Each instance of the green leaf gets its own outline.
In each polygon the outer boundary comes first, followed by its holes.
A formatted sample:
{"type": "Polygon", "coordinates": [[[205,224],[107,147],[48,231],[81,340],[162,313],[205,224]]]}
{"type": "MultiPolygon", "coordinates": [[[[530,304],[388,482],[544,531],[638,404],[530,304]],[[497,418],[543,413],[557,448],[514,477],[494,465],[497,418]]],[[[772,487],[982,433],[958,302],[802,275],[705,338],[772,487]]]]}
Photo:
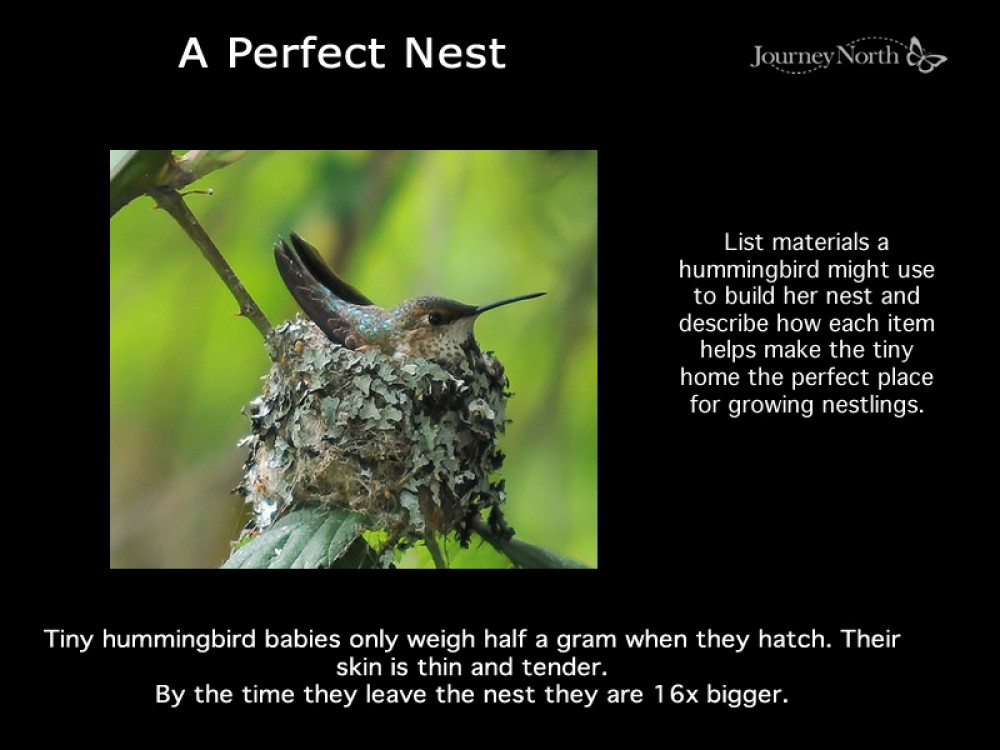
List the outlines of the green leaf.
{"type": "Polygon", "coordinates": [[[110,214],[112,218],[119,209],[157,184],[171,158],[171,150],[134,150],[127,153],[110,172],[110,214]]]}
{"type": "Polygon", "coordinates": [[[235,551],[221,567],[246,569],[309,568],[366,568],[377,567],[377,555],[361,536],[371,523],[364,515],[346,509],[317,506],[308,506],[291,511],[280,519],[269,529],[235,551]]]}

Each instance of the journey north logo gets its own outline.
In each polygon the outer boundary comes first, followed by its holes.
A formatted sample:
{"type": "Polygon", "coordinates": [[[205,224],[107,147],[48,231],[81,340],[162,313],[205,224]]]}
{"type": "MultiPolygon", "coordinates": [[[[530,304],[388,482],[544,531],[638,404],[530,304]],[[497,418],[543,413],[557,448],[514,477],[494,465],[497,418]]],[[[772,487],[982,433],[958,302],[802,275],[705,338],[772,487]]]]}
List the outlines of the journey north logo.
{"type": "Polygon", "coordinates": [[[769,50],[760,45],[755,46],[751,68],[770,67],[782,73],[797,75],[828,69],[833,66],[848,65],[870,66],[875,65],[900,65],[905,59],[906,65],[924,74],[931,73],[949,58],[942,55],[927,53],[916,36],[912,37],[909,44],[888,37],[871,36],[860,38],[828,50],[769,50]]]}

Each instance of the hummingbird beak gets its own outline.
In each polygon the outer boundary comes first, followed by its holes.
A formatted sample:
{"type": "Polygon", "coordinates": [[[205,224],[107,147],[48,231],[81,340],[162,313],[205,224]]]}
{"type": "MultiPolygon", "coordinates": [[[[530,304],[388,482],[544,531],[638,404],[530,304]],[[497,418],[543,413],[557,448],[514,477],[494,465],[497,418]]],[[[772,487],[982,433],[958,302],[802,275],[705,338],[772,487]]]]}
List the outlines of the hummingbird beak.
{"type": "Polygon", "coordinates": [[[515,302],[534,298],[542,296],[546,294],[546,292],[538,292],[505,299],[488,304],[479,306],[474,309],[474,315],[478,315],[486,311],[490,310],[515,302]]]}

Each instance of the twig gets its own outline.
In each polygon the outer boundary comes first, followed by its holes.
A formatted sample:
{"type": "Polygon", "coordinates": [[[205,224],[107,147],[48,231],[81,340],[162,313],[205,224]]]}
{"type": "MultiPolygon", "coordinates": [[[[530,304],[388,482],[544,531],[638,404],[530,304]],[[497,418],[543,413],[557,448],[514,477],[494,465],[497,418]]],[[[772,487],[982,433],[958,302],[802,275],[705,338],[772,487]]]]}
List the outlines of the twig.
{"type": "Polygon", "coordinates": [[[424,538],[425,543],[427,548],[430,553],[436,568],[441,569],[449,568],[438,545],[433,531],[427,531],[424,538]]]}
{"type": "Polygon", "coordinates": [[[176,190],[171,187],[154,187],[148,191],[159,206],[172,216],[195,243],[237,300],[240,307],[240,314],[250,320],[266,339],[272,329],[272,325],[251,297],[225,259],[176,190]]]}

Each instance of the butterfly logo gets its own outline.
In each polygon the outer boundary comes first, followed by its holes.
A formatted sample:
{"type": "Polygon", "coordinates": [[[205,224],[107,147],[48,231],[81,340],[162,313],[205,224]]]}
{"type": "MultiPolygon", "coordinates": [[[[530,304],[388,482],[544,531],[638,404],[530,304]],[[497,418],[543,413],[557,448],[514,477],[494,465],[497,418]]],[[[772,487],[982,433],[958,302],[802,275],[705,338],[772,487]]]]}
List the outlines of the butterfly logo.
{"type": "Polygon", "coordinates": [[[909,66],[915,66],[922,73],[928,73],[932,71],[949,58],[942,55],[926,54],[918,39],[914,35],[911,39],[909,51],[907,55],[907,62],[909,66]]]}

